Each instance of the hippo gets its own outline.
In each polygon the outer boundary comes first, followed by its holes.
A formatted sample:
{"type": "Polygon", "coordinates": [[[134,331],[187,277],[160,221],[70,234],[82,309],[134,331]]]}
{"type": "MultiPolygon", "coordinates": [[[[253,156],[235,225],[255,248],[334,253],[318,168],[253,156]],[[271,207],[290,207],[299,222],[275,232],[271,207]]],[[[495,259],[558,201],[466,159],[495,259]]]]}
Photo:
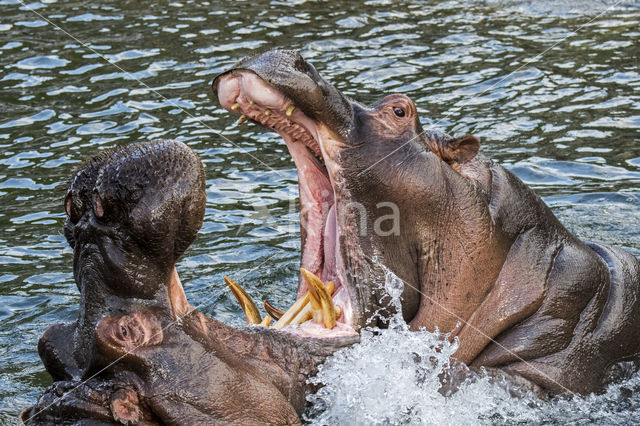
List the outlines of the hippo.
{"type": "MultiPolygon", "coordinates": [[[[301,267],[335,286],[331,300],[340,315],[335,324],[357,330],[370,325],[382,325],[394,312],[382,284],[389,272],[403,280],[401,315],[412,329],[439,330],[460,343],[455,358],[470,367],[494,369],[529,383],[535,391],[551,395],[595,392],[603,387],[621,362],[636,367],[640,354],[640,262],[626,251],[595,242],[582,241],[566,230],[542,200],[515,175],[480,153],[480,141],[472,135],[457,137],[422,129],[415,103],[403,94],[389,94],[372,108],[354,101],[323,79],[314,67],[294,51],[277,49],[246,57],[215,78],[211,87],[223,108],[280,135],[288,148],[299,175],[301,246],[301,267]]],[[[308,294],[309,280],[300,275],[298,297],[308,294]]]]}
{"type": "MultiPolygon", "coordinates": [[[[205,316],[187,301],[175,264],[195,238],[202,224],[206,202],[204,169],[201,162],[192,150],[180,142],[161,140],[105,151],[85,162],[73,173],[64,203],[67,218],[64,225],[65,236],[73,250],[73,272],[80,295],[79,315],[74,322],[54,325],[45,331],[38,344],[38,353],[54,382],[33,406],[23,411],[21,418],[27,424],[256,424],[299,424],[309,386],[306,382],[325,358],[337,350],[359,341],[357,333],[335,327],[323,334],[324,326],[316,326],[321,332],[313,332],[313,321],[307,321],[311,327],[289,325],[286,329],[256,326],[237,329],[205,316]]],[[[307,270],[311,292],[299,311],[307,311],[309,318],[322,318],[329,289],[307,270]]],[[[261,319],[253,302],[236,282],[226,278],[232,291],[246,307],[248,322],[268,323],[271,318],[261,319]]]]}

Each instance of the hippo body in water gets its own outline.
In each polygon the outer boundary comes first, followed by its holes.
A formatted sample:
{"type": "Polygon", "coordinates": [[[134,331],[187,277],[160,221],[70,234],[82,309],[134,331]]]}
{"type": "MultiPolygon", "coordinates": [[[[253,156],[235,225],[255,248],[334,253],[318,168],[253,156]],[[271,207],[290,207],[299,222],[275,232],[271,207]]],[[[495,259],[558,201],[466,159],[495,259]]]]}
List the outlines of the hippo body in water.
{"type": "MultiPolygon", "coordinates": [[[[320,77],[314,68],[293,51],[274,51],[246,59],[214,80],[214,89],[224,107],[278,132],[286,142],[300,175],[302,262],[298,301],[286,313],[265,305],[278,320],[273,327],[235,329],[203,315],[187,302],[174,265],[201,227],[205,205],[204,171],[195,154],[180,142],[161,141],[105,152],[80,166],[73,176],[65,202],[65,234],[74,251],[74,278],[80,292],[80,309],[75,323],[53,325],[39,340],[39,354],[55,382],[21,418],[29,424],[55,424],[89,420],[85,424],[300,423],[308,378],[333,351],[357,342],[359,329],[393,313],[381,283],[390,272],[403,280],[402,314],[412,327],[449,332],[461,341],[456,357],[469,365],[493,368],[524,380],[536,390],[554,392],[589,392],[601,388],[615,362],[636,360],[640,349],[639,261],[622,250],[578,240],[561,225],[542,201],[515,176],[478,153],[479,141],[472,136],[457,138],[422,130],[413,101],[402,95],[390,95],[371,109],[350,100],[320,77]]],[[[248,322],[267,325],[243,290],[229,279],[229,286],[246,310],[248,322]]]]}
{"type": "MultiPolygon", "coordinates": [[[[495,368],[528,380],[536,390],[554,393],[591,392],[602,388],[616,362],[637,360],[640,352],[640,262],[624,250],[596,243],[583,242],[567,231],[541,199],[516,176],[479,153],[479,141],[471,135],[458,138],[422,130],[414,103],[404,95],[389,95],[371,109],[344,96],[295,51],[276,50],[245,58],[214,80],[213,89],[223,108],[281,134],[298,169],[301,207],[302,267],[337,285],[333,300],[343,313],[338,322],[359,329],[390,310],[380,286],[388,270],[403,279],[402,314],[413,329],[441,330],[460,340],[456,358],[471,366],[495,368]]],[[[302,296],[308,285],[301,278],[298,293],[302,296]]]]}
{"type": "Polygon", "coordinates": [[[305,404],[306,378],[314,374],[319,363],[338,348],[352,344],[359,339],[355,332],[330,335],[319,338],[301,335],[305,327],[288,331],[255,327],[235,329],[203,315],[187,302],[175,268],[176,261],[193,241],[202,223],[206,203],[204,169],[198,157],[184,144],[171,141],[157,141],[104,152],[81,165],[72,177],[65,204],[68,217],[64,227],[66,237],[74,251],[74,277],[81,296],[78,318],[74,323],[54,325],[45,332],[39,343],[39,353],[54,382],[33,406],[22,413],[23,422],[30,424],[66,424],[81,420],[88,424],[266,424],[297,424],[305,404]]]}

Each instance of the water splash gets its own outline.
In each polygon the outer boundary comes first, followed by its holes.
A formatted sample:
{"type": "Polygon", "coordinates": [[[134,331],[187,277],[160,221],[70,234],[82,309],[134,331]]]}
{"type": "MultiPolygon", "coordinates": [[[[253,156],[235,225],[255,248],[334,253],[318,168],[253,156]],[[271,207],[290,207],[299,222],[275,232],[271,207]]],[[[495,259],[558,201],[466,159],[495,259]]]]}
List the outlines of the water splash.
{"type": "MultiPolygon", "coordinates": [[[[603,394],[548,401],[542,401],[532,394],[519,390],[521,396],[515,398],[510,391],[517,390],[508,382],[492,380],[482,375],[472,374],[460,384],[458,391],[448,396],[443,396],[441,376],[455,374],[460,367],[450,360],[458,346],[457,341],[450,342],[447,335],[439,332],[411,331],[400,315],[393,315],[387,329],[368,328],[362,332],[360,344],[338,351],[322,365],[316,377],[309,379],[311,383],[322,386],[316,393],[308,397],[311,407],[304,419],[313,424],[343,424],[358,425],[381,424],[487,424],[540,423],[551,424],[580,423],[633,424],[640,416],[640,373],[627,380],[611,386],[603,394]]],[[[402,281],[391,273],[386,273],[385,288],[394,305],[398,308],[403,286],[402,281]]]]}

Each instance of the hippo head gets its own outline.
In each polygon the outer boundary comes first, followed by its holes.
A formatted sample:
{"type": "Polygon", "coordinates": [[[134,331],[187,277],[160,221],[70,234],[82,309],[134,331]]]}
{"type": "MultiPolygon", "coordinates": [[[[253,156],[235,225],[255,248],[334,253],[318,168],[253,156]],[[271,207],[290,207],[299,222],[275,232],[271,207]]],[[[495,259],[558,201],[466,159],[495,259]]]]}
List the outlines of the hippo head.
{"type": "Polygon", "coordinates": [[[204,170],[198,156],[184,144],[173,141],[156,141],[103,152],[83,164],[73,173],[64,203],[67,219],[64,226],[65,234],[74,251],[74,277],[80,293],[80,305],[77,320],[72,323],[52,325],[41,338],[37,349],[54,383],[22,417],[28,423],[65,423],[87,419],[108,423],[204,423],[213,422],[258,423],[295,423],[305,404],[306,379],[323,359],[338,348],[356,342],[355,336],[330,339],[305,338],[272,328],[255,327],[235,329],[205,316],[187,302],[175,266],[177,260],[194,240],[203,220],[206,201],[204,170]]]}
{"type": "Polygon", "coordinates": [[[182,314],[187,306],[174,265],[180,256],[193,241],[202,223],[206,198],[204,171],[198,157],[187,146],[171,141],[161,141],[150,144],[134,145],[113,151],[105,151],[80,166],[72,177],[64,203],[67,219],[64,225],[64,233],[74,252],[74,277],[81,295],[81,303],[74,342],[74,357],[80,372],[84,372],[92,363],[94,333],[99,320],[108,314],[125,312],[140,307],[170,307],[174,316],[182,314]]]}
{"type": "MultiPolygon", "coordinates": [[[[241,60],[228,71],[216,77],[212,88],[224,108],[277,132],[284,140],[298,169],[301,207],[302,267],[337,284],[333,299],[343,312],[338,321],[356,329],[374,321],[374,313],[391,308],[379,284],[385,282],[385,273],[391,271],[411,285],[403,289],[403,316],[409,321],[418,310],[420,271],[416,266],[420,244],[415,236],[425,227],[438,222],[433,220],[426,222],[414,207],[420,204],[431,216],[445,219],[445,203],[428,200],[424,194],[445,166],[453,173],[478,153],[479,141],[472,136],[456,138],[432,132],[423,132],[414,103],[406,95],[394,94],[384,97],[375,107],[367,107],[348,98],[321,77],[314,67],[294,51],[274,50],[241,60]]],[[[301,278],[298,293],[299,298],[307,289],[307,280],[301,278]]]]}

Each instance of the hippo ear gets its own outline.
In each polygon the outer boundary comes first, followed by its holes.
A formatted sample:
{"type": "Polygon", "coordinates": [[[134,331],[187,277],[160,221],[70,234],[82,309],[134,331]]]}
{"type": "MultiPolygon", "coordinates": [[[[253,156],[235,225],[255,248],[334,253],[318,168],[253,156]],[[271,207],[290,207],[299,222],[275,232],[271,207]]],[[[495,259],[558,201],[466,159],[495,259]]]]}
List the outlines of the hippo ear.
{"type": "Polygon", "coordinates": [[[440,148],[441,158],[455,169],[457,165],[463,164],[473,159],[478,153],[480,146],[479,140],[474,135],[466,135],[459,138],[453,139],[442,144],[440,148]]]}

